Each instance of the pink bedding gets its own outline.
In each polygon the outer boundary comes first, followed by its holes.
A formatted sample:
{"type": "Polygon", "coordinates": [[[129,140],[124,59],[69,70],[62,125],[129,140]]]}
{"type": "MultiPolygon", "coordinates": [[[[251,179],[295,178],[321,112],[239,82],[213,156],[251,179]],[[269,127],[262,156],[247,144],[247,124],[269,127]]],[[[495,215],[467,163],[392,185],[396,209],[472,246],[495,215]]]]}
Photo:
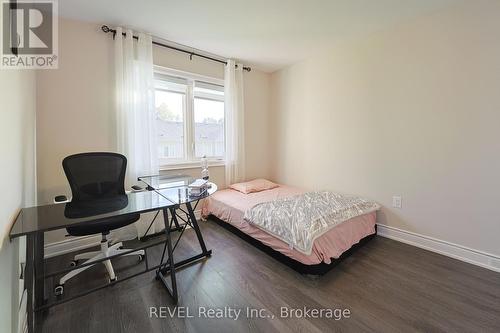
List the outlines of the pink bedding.
{"type": "Polygon", "coordinates": [[[251,208],[256,204],[303,193],[300,189],[283,185],[276,188],[260,192],[246,194],[230,189],[218,191],[205,200],[202,209],[203,217],[213,215],[237,228],[248,235],[279,252],[306,265],[318,264],[322,262],[329,264],[332,258],[337,258],[345,251],[365,237],[375,232],[376,214],[375,212],[353,218],[342,223],[315,240],[312,252],[309,256],[292,249],[284,242],[245,221],[243,217],[246,210],[251,208]]]}

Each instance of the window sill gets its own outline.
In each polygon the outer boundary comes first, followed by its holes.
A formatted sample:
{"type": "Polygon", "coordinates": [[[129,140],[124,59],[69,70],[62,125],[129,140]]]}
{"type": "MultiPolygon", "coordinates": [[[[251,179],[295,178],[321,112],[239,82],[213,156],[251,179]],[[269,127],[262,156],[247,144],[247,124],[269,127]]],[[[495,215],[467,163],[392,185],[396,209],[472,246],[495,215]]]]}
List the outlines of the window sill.
{"type": "MultiPolygon", "coordinates": [[[[176,163],[175,163],[164,165],[159,166],[159,171],[181,170],[182,169],[194,169],[201,168],[201,163],[198,161],[194,162],[176,163]]],[[[225,161],[221,160],[217,160],[213,161],[209,161],[208,163],[208,167],[222,167],[225,165],[225,161]]]]}

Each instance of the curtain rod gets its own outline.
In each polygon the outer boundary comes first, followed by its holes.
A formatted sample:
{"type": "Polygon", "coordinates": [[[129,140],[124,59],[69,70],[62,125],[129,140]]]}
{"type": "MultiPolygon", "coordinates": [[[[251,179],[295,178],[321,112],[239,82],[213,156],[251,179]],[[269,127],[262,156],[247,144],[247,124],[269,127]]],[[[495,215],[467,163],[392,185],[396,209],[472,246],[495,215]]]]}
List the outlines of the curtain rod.
{"type": "MultiPolygon", "coordinates": [[[[201,54],[183,49],[165,44],[156,41],[152,41],[152,44],[174,50],[188,54],[189,54],[191,60],[193,56],[195,56],[200,57],[209,60],[225,64],[227,64],[227,62],[223,60],[218,59],[201,54]]],[[[102,25],[101,30],[105,33],[113,33],[113,38],[114,38],[116,34],[116,30],[110,28],[106,25],[102,25]]],[[[243,70],[250,72],[251,71],[251,67],[245,67],[244,65],[243,70]]],[[[138,39],[138,36],[133,36],[134,39],[138,39]]],[[[124,31],[122,34],[124,37],[126,34],[124,31]]]]}

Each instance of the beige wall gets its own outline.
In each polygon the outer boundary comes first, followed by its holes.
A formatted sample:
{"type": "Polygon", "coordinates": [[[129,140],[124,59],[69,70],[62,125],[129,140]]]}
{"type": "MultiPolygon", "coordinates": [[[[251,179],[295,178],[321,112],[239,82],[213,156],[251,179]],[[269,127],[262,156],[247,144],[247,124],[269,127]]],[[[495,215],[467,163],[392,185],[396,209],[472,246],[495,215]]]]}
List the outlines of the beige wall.
{"type": "Polygon", "coordinates": [[[62,160],[66,155],[86,151],[102,151],[113,150],[115,135],[112,124],[112,71],[111,60],[112,42],[99,29],[98,25],[81,24],[59,20],[59,70],[39,71],[37,75],[37,167],[39,203],[50,203],[56,194],[70,194],[61,164],[62,160]]]}
{"type": "MultiPolygon", "coordinates": [[[[59,69],[52,71],[40,71],[37,75],[37,110],[38,114],[37,131],[37,150],[39,203],[51,202],[53,195],[70,193],[61,165],[62,158],[73,153],[88,151],[113,151],[115,147],[115,133],[112,108],[113,96],[113,44],[111,36],[101,32],[99,24],[60,19],[59,26],[59,69]]],[[[269,94],[270,74],[254,70],[244,74],[244,81],[247,154],[247,177],[268,177],[270,172],[268,157],[269,94]],[[261,128],[254,132],[253,128],[261,128]]],[[[192,62],[187,55],[162,48],[154,47],[154,62],[158,65],[223,79],[224,71],[223,65],[194,57],[192,62]]],[[[212,167],[210,176],[219,186],[224,187],[224,167],[212,167]]],[[[46,241],[50,243],[62,239],[64,232],[48,233],[46,241]]],[[[199,169],[177,171],[198,175],[199,169]]]]}
{"type": "Polygon", "coordinates": [[[375,200],[384,206],[378,220],[382,223],[500,256],[500,213],[498,209],[500,181],[500,35],[500,1],[472,1],[374,35],[366,40],[339,48],[325,55],[314,57],[273,74],[271,83],[272,88],[273,168],[273,179],[307,188],[326,189],[362,195],[375,200]],[[393,195],[403,195],[403,209],[391,209],[393,195]]]}
{"type": "Polygon", "coordinates": [[[0,70],[0,123],[2,127],[0,134],[0,164],[3,175],[2,183],[4,190],[0,192],[0,310],[0,332],[17,332],[19,297],[19,261],[20,255],[24,257],[24,247],[20,247],[19,239],[11,242],[8,236],[12,224],[20,209],[25,206],[33,205],[35,201],[35,163],[34,159],[35,101],[35,75],[33,71],[23,70],[0,70]]]}

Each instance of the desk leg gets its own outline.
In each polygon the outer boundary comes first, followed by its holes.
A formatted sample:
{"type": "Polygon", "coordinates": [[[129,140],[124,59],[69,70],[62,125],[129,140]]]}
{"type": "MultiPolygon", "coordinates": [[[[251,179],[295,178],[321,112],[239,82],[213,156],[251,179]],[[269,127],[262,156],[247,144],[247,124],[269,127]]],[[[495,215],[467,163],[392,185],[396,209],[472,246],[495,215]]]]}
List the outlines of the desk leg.
{"type": "Polygon", "coordinates": [[[189,215],[193,228],[195,231],[200,245],[202,250],[202,253],[207,256],[211,256],[211,251],[207,251],[207,249],[202,235],[195,216],[191,203],[187,202],[186,205],[189,215]]]}
{"type": "Polygon", "coordinates": [[[175,225],[175,231],[179,231],[183,229],[180,226],[178,222],[177,217],[175,213],[175,209],[171,208],[173,209],[170,209],[171,215],[172,215],[172,219],[175,225]]]}
{"type": "Polygon", "coordinates": [[[24,274],[24,280],[25,286],[27,290],[27,308],[28,332],[33,333],[35,324],[34,317],[34,258],[35,240],[35,236],[32,234],[28,234],[26,237],[26,264],[24,274]]]}
{"type": "Polygon", "coordinates": [[[178,300],[178,294],[176,280],[175,269],[175,265],[172,246],[170,225],[168,219],[168,209],[164,209],[163,212],[165,229],[166,239],[166,243],[168,258],[168,271],[170,275],[171,279],[171,288],[169,287],[167,282],[163,274],[165,270],[161,270],[157,271],[157,276],[162,282],[165,286],[176,304],[178,300]]]}
{"type": "Polygon", "coordinates": [[[178,222],[177,215],[175,209],[176,208],[170,208],[170,213],[172,217],[172,219],[176,227],[174,230],[179,231],[183,230],[182,229],[179,224],[178,222]]]}
{"type": "Polygon", "coordinates": [[[35,290],[35,309],[45,304],[46,300],[45,298],[44,287],[44,233],[36,233],[35,236],[34,262],[35,290]]]}

